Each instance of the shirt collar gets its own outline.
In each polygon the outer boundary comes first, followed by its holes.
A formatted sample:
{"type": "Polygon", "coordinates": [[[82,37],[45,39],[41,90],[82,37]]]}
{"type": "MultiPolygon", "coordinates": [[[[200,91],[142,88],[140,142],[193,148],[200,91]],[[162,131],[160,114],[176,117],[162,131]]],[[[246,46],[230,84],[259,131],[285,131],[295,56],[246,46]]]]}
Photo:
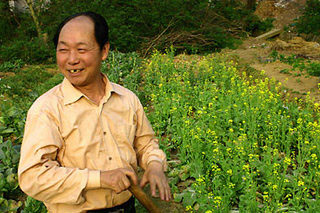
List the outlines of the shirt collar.
{"type": "MultiPolygon", "coordinates": [[[[62,83],[62,90],[64,97],[64,105],[67,105],[73,103],[77,101],[82,97],[86,97],[87,98],[86,96],[73,86],[67,78],[64,78],[63,82],[62,83]]],[[[112,92],[114,92],[120,95],[122,95],[122,93],[116,85],[115,87],[115,84],[109,81],[109,80],[105,74],[101,74],[103,75],[103,79],[105,83],[106,87],[105,88],[105,96],[111,96],[112,92]]]]}

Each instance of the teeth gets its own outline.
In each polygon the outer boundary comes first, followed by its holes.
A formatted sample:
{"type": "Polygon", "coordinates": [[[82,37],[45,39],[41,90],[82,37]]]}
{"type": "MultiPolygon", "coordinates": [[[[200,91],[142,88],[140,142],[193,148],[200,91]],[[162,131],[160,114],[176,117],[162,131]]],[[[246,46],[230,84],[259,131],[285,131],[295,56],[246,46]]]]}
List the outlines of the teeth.
{"type": "Polygon", "coordinates": [[[81,70],[75,69],[69,71],[72,73],[76,73],[80,71],[81,70]]]}

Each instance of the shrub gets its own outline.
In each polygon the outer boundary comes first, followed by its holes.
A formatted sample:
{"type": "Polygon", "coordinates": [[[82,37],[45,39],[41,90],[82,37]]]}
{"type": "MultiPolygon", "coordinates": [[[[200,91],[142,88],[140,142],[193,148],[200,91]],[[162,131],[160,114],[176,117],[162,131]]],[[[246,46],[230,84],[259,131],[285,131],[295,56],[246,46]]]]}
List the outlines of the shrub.
{"type": "Polygon", "coordinates": [[[7,61],[1,64],[0,65],[0,72],[18,72],[22,67],[24,63],[23,62],[21,59],[17,59],[19,60],[11,61],[7,61]]]}
{"type": "Polygon", "coordinates": [[[29,213],[33,212],[40,213],[45,213],[47,212],[46,208],[42,202],[36,200],[31,197],[27,197],[27,198],[24,204],[25,206],[25,208],[20,212],[23,213],[29,213]]]}
{"type": "Polygon", "coordinates": [[[238,1],[233,0],[221,1],[193,1],[189,0],[159,1],[155,1],[151,4],[147,1],[110,1],[92,0],[89,5],[87,1],[79,1],[72,0],[68,1],[53,1],[45,7],[39,9],[38,14],[38,18],[43,32],[48,33],[49,37],[49,48],[43,45],[36,39],[37,33],[30,15],[26,14],[16,14],[21,26],[16,31],[10,42],[1,48],[0,58],[4,60],[21,58],[29,63],[40,63],[51,58],[53,49],[50,38],[52,38],[58,25],[63,19],[69,15],[77,12],[90,10],[101,14],[107,19],[110,29],[110,39],[112,49],[124,52],[138,51],[143,53],[150,52],[154,49],[164,50],[168,48],[172,45],[176,48],[177,52],[197,53],[210,52],[226,47],[234,47],[238,39],[242,36],[258,31],[262,31],[270,26],[271,21],[261,21],[248,10],[238,1]],[[23,49],[22,53],[16,53],[19,48],[23,49]]]}
{"type": "Polygon", "coordinates": [[[320,36],[320,0],[307,0],[306,5],[304,9],[303,14],[297,21],[296,26],[298,32],[300,33],[311,34],[316,36],[320,36]]]}
{"type": "Polygon", "coordinates": [[[264,20],[260,20],[256,15],[252,14],[245,18],[246,27],[246,31],[250,32],[254,35],[256,35],[261,34],[261,33],[271,29],[273,26],[272,22],[276,19],[272,18],[267,18],[264,20]]]}
{"type": "Polygon", "coordinates": [[[313,62],[309,64],[306,69],[307,69],[307,71],[310,75],[315,76],[320,76],[320,63],[313,62]]]}
{"type": "Polygon", "coordinates": [[[31,41],[25,40],[29,38],[25,38],[22,40],[18,40],[9,42],[0,46],[0,58],[4,61],[10,61],[12,62],[19,59],[25,62],[26,63],[33,63],[37,64],[47,62],[52,62],[53,60],[54,53],[54,49],[52,46],[48,46],[44,44],[42,40],[36,37],[35,37],[30,40],[31,41]]]}
{"type": "Polygon", "coordinates": [[[10,12],[9,8],[8,1],[1,1],[0,4],[0,45],[9,39],[11,39],[10,38],[15,30],[16,26],[13,15],[10,12]]]}

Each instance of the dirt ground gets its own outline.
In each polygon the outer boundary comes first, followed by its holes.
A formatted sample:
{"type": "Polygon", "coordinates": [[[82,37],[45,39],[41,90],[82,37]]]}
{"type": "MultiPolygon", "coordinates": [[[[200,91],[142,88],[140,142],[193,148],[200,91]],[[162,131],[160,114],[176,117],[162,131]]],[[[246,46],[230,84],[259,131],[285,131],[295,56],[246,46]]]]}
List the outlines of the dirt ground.
{"type": "Polygon", "coordinates": [[[267,77],[272,78],[282,83],[285,88],[295,95],[300,97],[304,96],[310,91],[310,97],[315,99],[316,103],[320,101],[320,92],[318,88],[318,83],[320,83],[319,77],[311,76],[306,73],[307,72],[294,71],[292,66],[279,60],[274,61],[270,55],[273,50],[278,52],[280,54],[287,56],[294,54],[301,58],[308,59],[311,61],[320,63],[320,45],[315,42],[307,42],[298,36],[287,42],[278,39],[273,41],[257,40],[254,38],[247,39],[241,46],[241,47],[235,50],[228,50],[228,49],[221,51],[225,54],[238,57],[240,63],[248,65],[258,71],[264,70],[267,77]],[[285,69],[289,72],[284,72],[285,69]]]}
{"type": "MultiPolygon", "coordinates": [[[[320,92],[317,84],[320,83],[319,77],[310,76],[305,72],[295,71],[291,65],[282,62],[278,60],[274,61],[270,54],[275,51],[286,56],[290,56],[294,54],[298,57],[307,60],[320,63],[320,45],[316,42],[308,42],[292,33],[288,32],[283,32],[275,38],[273,38],[266,40],[259,40],[255,38],[249,38],[243,41],[243,44],[238,49],[234,50],[225,49],[221,53],[238,57],[240,63],[248,65],[258,71],[264,70],[267,77],[273,78],[282,83],[285,88],[296,96],[303,97],[309,92],[311,97],[318,103],[320,100],[320,92]]],[[[274,24],[275,28],[281,29],[289,24],[294,22],[294,19],[301,15],[301,10],[305,4],[305,0],[282,0],[278,1],[272,0],[260,1],[255,13],[262,18],[270,17],[275,18],[274,24]]]]}
{"type": "Polygon", "coordinates": [[[295,19],[301,15],[301,11],[303,8],[306,2],[306,0],[260,0],[256,8],[255,13],[257,15],[261,18],[263,19],[268,18],[275,18],[275,20],[273,24],[275,28],[283,28],[284,26],[294,22],[294,18],[295,19]]]}

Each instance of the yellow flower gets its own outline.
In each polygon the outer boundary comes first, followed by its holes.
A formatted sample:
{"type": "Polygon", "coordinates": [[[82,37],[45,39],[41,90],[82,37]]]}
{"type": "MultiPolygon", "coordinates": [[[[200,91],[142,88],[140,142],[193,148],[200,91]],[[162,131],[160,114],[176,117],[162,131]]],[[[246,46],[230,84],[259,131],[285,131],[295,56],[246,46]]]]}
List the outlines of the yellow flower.
{"type": "Polygon", "coordinates": [[[204,178],[202,177],[200,177],[195,180],[200,183],[203,182],[204,182],[204,178]]]}
{"type": "Polygon", "coordinates": [[[250,167],[249,164],[245,164],[247,165],[243,165],[243,170],[247,170],[248,171],[250,167]]]}
{"type": "Polygon", "coordinates": [[[192,208],[189,204],[186,208],[186,211],[191,211],[192,209],[192,208]]]}
{"type": "Polygon", "coordinates": [[[229,188],[234,188],[235,186],[235,184],[231,183],[228,184],[229,188]]]}
{"type": "Polygon", "coordinates": [[[317,155],[315,154],[311,154],[311,156],[312,160],[316,161],[317,159],[317,155]]]}
{"type": "Polygon", "coordinates": [[[291,163],[291,159],[287,157],[285,157],[284,162],[285,164],[290,165],[291,163]]]}
{"type": "Polygon", "coordinates": [[[298,186],[303,186],[304,184],[304,182],[300,180],[298,182],[298,186]]]}

